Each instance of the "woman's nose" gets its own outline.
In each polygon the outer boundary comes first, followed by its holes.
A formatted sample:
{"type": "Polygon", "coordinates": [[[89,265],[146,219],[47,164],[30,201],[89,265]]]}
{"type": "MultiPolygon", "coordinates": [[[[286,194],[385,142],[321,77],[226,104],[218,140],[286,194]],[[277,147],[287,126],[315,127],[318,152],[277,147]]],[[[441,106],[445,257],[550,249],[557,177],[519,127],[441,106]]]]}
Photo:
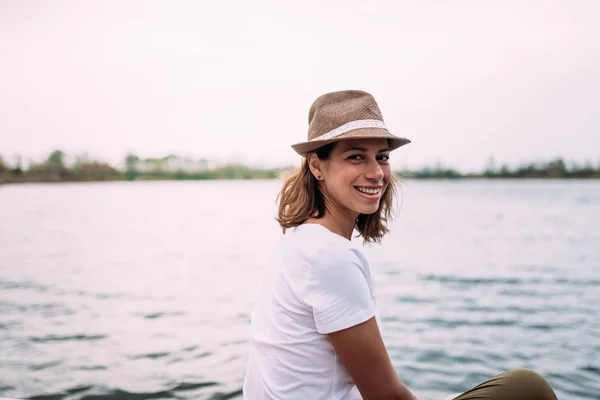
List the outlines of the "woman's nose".
{"type": "Polygon", "coordinates": [[[371,180],[375,180],[379,181],[383,179],[384,175],[383,169],[381,167],[378,161],[376,160],[370,160],[367,166],[367,171],[366,169],[365,176],[366,178],[371,180]]]}

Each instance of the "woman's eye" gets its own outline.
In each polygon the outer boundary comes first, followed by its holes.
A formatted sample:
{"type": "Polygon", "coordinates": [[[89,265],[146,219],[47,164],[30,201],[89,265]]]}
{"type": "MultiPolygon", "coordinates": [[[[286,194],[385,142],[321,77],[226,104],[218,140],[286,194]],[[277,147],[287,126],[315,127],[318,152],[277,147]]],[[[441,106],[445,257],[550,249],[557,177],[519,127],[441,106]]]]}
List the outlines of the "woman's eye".
{"type": "Polygon", "coordinates": [[[360,155],[351,155],[347,158],[350,160],[361,160],[364,158],[360,155]]]}
{"type": "Polygon", "coordinates": [[[379,157],[379,161],[388,162],[390,158],[389,155],[383,155],[379,157]]]}

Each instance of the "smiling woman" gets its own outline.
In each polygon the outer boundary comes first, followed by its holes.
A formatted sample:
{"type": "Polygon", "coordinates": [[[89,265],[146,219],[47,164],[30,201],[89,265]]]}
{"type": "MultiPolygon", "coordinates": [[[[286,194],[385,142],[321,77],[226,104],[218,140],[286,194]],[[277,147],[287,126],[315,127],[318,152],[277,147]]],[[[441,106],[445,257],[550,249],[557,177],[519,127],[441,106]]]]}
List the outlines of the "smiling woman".
{"type": "Polygon", "coordinates": [[[284,230],[305,223],[315,223],[318,219],[322,224],[331,217],[345,221],[344,231],[336,231],[337,226],[328,226],[331,230],[349,239],[355,226],[365,241],[379,241],[387,231],[386,223],[391,216],[396,178],[391,172],[388,160],[390,149],[387,139],[352,139],[328,144],[307,156],[299,170],[287,180],[280,193],[279,212],[278,220],[284,230]]]}
{"type": "MultiPolygon", "coordinates": [[[[291,146],[304,158],[301,167],[286,180],[279,196],[279,221],[284,233],[269,262],[263,284],[251,318],[251,349],[243,390],[244,398],[249,400],[278,399],[345,399],[390,399],[411,400],[415,398],[395,372],[382,339],[370,268],[362,252],[351,245],[352,234],[356,229],[365,242],[377,242],[388,232],[387,223],[391,216],[395,181],[388,162],[390,152],[410,142],[387,131],[375,99],[370,94],[360,91],[326,93],[314,102],[309,113],[308,141],[291,146]]],[[[516,370],[498,376],[459,396],[461,400],[482,398],[500,400],[555,400],[556,396],[545,380],[532,371],[516,370]]]]}
{"type": "Polygon", "coordinates": [[[349,240],[355,226],[366,242],[379,241],[387,231],[386,223],[391,216],[396,178],[391,172],[388,161],[390,152],[410,142],[408,139],[395,136],[388,132],[376,101],[370,94],[360,91],[345,91],[326,94],[318,98],[310,108],[309,115],[308,141],[291,146],[304,158],[301,168],[288,178],[280,193],[279,212],[279,222],[283,229],[292,228],[304,223],[324,223],[329,220],[343,221],[342,231],[338,230],[338,224],[325,225],[331,230],[349,240]]]}

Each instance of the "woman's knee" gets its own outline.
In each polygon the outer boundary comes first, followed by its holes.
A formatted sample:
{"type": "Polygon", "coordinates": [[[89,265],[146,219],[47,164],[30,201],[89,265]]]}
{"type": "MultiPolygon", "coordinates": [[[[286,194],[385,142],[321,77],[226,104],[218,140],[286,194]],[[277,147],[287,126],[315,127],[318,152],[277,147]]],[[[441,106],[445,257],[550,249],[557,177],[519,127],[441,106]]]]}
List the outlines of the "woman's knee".
{"type": "Polygon", "coordinates": [[[534,371],[529,369],[522,368],[520,369],[515,369],[507,371],[502,375],[506,375],[507,378],[513,379],[518,381],[535,382],[539,382],[541,381],[546,382],[544,378],[541,375],[534,371]]]}
{"type": "Polygon", "coordinates": [[[533,370],[525,369],[516,369],[505,372],[503,378],[506,382],[506,384],[517,388],[521,392],[525,392],[535,396],[536,399],[551,400],[557,399],[556,395],[548,382],[539,374],[533,370]]]}
{"type": "Polygon", "coordinates": [[[478,399],[507,400],[557,400],[556,395],[546,380],[540,375],[534,371],[526,369],[515,369],[503,373],[494,377],[457,397],[456,400],[473,400],[478,399]]]}

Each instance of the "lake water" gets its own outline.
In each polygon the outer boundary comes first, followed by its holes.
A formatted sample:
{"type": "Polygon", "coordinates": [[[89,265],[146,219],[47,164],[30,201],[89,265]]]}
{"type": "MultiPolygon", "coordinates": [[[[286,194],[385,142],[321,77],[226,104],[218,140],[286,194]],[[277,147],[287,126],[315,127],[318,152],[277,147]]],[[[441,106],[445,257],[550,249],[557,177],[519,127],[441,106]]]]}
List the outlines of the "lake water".
{"type": "MultiPolygon", "coordinates": [[[[0,397],[51,399],[149,398],[214,399],[240,398],[247,357],[249,317],[264,263],[281,232],[274,218],[278,181],[203,181],[199,182],[135,182],[0,186],[0,397]]],[[[421,399],[440,399],[446,394],[463,391],[498,373],[511,368],[532,368],[544,375],[562,399],[600,399],[600,182],[566,181],[407,181],[403,186],[403,201],[396,221],[382,245],[364,248],[372,268],[385,341],[398,374],[421,399]]]]}

